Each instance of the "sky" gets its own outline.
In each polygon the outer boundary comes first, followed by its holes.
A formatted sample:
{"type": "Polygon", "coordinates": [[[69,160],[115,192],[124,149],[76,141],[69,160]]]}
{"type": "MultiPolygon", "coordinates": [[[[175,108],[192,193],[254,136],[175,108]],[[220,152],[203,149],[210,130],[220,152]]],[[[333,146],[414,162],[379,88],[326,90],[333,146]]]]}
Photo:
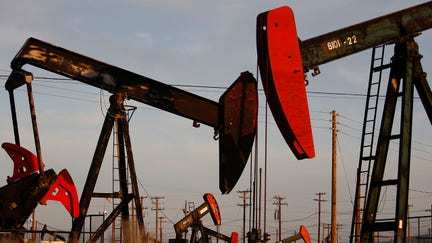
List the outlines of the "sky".
{"type": "MultiPolygon", "coordinates": [[[[258,80],[255,32],[256,15],[283,5],[289,6],[294,10],[299,38],[306,39],[421,3],[423,1],[377,1],[331,0],[320,2],[308,0],[274,1],[195,1],[114,0],[100,1],[18,1],[2,1],[0,11],[0,86],[4,87],[4,83],[10,73],[10,62],[28,37],[34,37],[113,65],[117,66],[216,101],[228,86],[244,71],[250,71],[258,80]]],[[[331,175],[331,110],[338,112],[337,175],[337,206],[340,241],[348,241],[350,229],[361,133],[371,54],[369,50],[320,66],[321,74],[315,77],[309,75],[308,98],[316,152],[316,158],[297,161],[283,139],[266,105],[260,81],[257,148],[259,165],[266,176],[267,231],[276,239],[277,222],[274,218],[274,195],[282,196],[286,205],[282,206],[282,239],[289,236],[303,224],[307,227],[313,240],[317,240],[317,193],[325,192],[321,223],[330,223],[331,175]]],[[[140,103],[127,100],[127,104],[138,107],[130,122],[130,132],[141,196],[145,196],[145,227],[154,234],[155,226],[155,212],[150,197],[162,197],[164,241],[175,236],[172,225],[184,216],[182,210],[186,200],[201,205],[204,192],[214,194],[221,208],[222,220],[221,232],[228,235],[233,231],[241,233],[243,217],[241,191],[249,189],[249,164],[246,168],[239,182],[230,194],[222,195],[218,188],[218,142],[213,140],[213,129],[205,126],[194,128],[191,121],[140,103]]],[[[33,88],[43,157],[46,167],[58,171],[66,167],[73,178],[80,197],[108,105],[109,93],[56,75],[31,66],[24,66],[34,74],[33,88]]],[[[432,128],[421,103],[417,98],[414,105],[413,138],[410,184],[410,216],[428,215],[432,200],[430,172],[432,168],[432,128]]],[[[57,229],[70,230],[70,217],[64,209],[54,201],[45,206],[39,206],[36,211],[37,221],[57,229]]],[[[25,89],[20,88],[16,95],[22,146],[35,152],[25,89]]],[[[0,141],[14,142],[8,95],[4,89],[0,94],[0,141]]],[[[112,192],[112,146],[109,145],[95,191],[100,192],[112,192]]],[[[432,31],[426,31],[415,40],[419,43],[423,69],[427,72],[431,69],[432,31]]],[[[0,186],[5,185],[7,176],[12,174],[12,162],[5,152],[0,152],[0,186]]],[[[395,207],[394,192],[385,192],[380,204],[380,212],[390,216],[395,207]]],[[[89,213],[99,213],[112,207],[106,200],[92,199],[89,213]]],[[[389,158],[393,158],[397,150],[391,150],[389,158]]],[[[427,232],[428,225],[424,224],[421,229],[427,232]]],[[[386,51],[391,56],[392,46],[386,51]]],[[[205,225],[211,227],[211,220],[205,225]]]]}

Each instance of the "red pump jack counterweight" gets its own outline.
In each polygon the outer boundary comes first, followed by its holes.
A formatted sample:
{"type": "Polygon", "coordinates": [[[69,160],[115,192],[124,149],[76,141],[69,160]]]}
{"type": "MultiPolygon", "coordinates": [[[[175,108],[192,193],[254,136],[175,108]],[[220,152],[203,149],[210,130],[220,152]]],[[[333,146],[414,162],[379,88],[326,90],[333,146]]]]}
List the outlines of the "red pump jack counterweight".
{"type": "Polygon", "coordinates": [[[21,228],[38,204],[46,204],[48,200],[58,201],[63,204],[73,218],[79,217],[79,207],[77,191],[73,181],[68,171],[64,169],[57,175],[53,169],[47,170],[41,175],[39,165],[36,155],[26,149],[11,143],[3,143],[2,147],[12,159],[14,164],[13,175],[7,178],[7,185],[0,188],[0,198],[2,198],[2,202],[0,205],[0,229],[17,229],[21,228]]]}

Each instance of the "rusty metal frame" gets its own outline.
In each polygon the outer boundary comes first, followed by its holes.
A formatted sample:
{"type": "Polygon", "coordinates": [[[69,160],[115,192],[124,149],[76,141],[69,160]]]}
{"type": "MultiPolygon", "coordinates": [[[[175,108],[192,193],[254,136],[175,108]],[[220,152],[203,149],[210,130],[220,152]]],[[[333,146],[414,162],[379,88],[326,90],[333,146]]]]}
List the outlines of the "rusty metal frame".
{"type": "MultiPolygon", "coordinates": [[[[94,194],[94,190],[105,153],[111,134],[112,129],[115,127],[117,131],[115,139],[120,142],[118,162],[119,166],[120,187],[120,193],[116,195],[111,195],[121,199],[120,203],[91,237],[89,241],[92,242],[96,241],[118,215],[121,213],[122,224],[129,219],[129,212],[128,203],[132,198],[136,206],[136,212],[141,240],[144,240],[146,236],[143,219],[141,203],[132,151],[132,147],[129,134],[128,119],[123,105],[125,97],[124,94],[116,94],[110,97],[110,104],[97,145],[83,190],[80,202],[80,208],[81,212],[79,217],[73,221],[72,229],[69,239],[70,243],[78,241],[81,230],[84,224],[86,214],[92,197],[97,196],[105,197],[107,194],[94,194]],[[132,194],[128,194],[128,187],[126,177],[126,168],[129,169],[132,187],[132,194]],[[127,166],[126,165],[126,156],[127,158],[127,166]]],[[[124,235],[128,238],[128,233],[124,235]]]]}
{"type": "Polygon", "coordinates": [[[413,113],[414,89],[416,87],[421,97],[427,113],[431,112],[427,110],[431,105],[431,101],[425,97],[431,97],[431,91],[426,84],[425,75],[422,71],[420,61],[421,57],[418,52],[418,47],[413,39],[395,44],[395,55],[393,59],[383,112],[381,125],[370,184],[365,208],[363,214],[363,220],[361,228],[360,239],[361,242],[373,242],[373,232],[386,231],[394,231],[394,242],[403,243],[406,237],[408,202],[411,148],[412,125],[413,113]],[[383,186],[396,186],[396,200],[395,215],[394,219],[377,222],[376,218],[379,199],[381,190],[383,186]],[[389,147],[389,144],[391,139],[399,139],[399,150],[397,178],[393,179],[384,179],[384,175],[389,147]],[[401,96],[401,108],[400,129],[399,134],[392,134],[392,131],[397,101],[401,96]]]}

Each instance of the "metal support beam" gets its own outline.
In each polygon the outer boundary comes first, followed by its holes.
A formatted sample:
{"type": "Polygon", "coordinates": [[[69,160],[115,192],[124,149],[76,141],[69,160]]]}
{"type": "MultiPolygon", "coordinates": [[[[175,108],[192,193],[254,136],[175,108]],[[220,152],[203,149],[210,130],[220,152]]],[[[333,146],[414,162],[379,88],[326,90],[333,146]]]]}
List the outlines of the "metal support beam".
{"type": "MultiPolygon", "coordinates": [[[[113,149],[117,149],[117,158],[120,189],[121,201],[127,200],[128,190],[127,166],[126,164],[125,147],[124,136],[127,131],[128,130],[124,130],[123,123],[128,122],[125,121],[127,114],[121,109],[124,99],[121,94],[112,96],[117,100],[116,103],[119,107],[116,114],[105,114],[107,115],[111,115],[115,117],[115,124],[114,129],[116,130],[115,135],[113,139],[116,140],[117,146],[113,149]]],[[[129,209],[127,206],[120,208],[121,212],[121,228],[123,233],[121,235],[125,240],[126,242],[130,242],[130,238],[129,229],[130,231],[129,222],[129,209]]]]}
{"type": "Polygon", "coordinates": [[[129,175],[131,180],[133,200],[134,200],[136,210],[135,210],[140,235],[140,242],[144,242],[146,235],[142,211],[142,204],[138,186],[137,177],[132,149],[132,145],[129,132],[129,124],[126,116],[123,116],[120,125],[122,126],[124,142],[125,143],[126,153],[129,171],[129,175]]]}
{"type": "Polygon", "coordinates": [[[366,205],[364,212],[361,233],[361,242],[373,242],[373,232],[386,231],[394,231],[394,242],[401,243],[405,242],[407,226],[408,199],[412,127],[414,92],[414,83],[416,78],[423,75],[418,73],[419,69],[415,66],[419,64],[421,56],[418,53],[418,45],[411,39],[395,45],[395,55],[393,59],[389,82],[387,90],[377,148],[366,205]],[[392,186],[396,186],[396,203],[395,216],[394,220],[376,223],[376,217],[381,188],[384,186],[392,186]],[[399,151],[397,179],[383,180],[390,140],[399,138],[399,151]],[[391,135],[396,110],[396,106],[399,96],[401,99],[401,107],[400,130],[399,134],[391,135]],[[398,91],[402,88],[401,92],[398,91]]]}
{"type": "Polygon", "coordinates": [[[420,62],[420,59],[417,59],[415,65],[415,77],[414,84],[417,91],[427,114],[431,124],[432,124],[432,94],[431,89],[427,81],[425,72],[423,72],[422,66],[420,62]]]}
{"type": "MultiPolygon", "coordinates": [[[[73,222],[71,231],[68,242],[72,243],[76,243],[79,239],[82,228],[84,224],[85,219],[87,212],[92,196],[96,183],[100,170],[105,152],[110,138],[112,129],[114,125],[115,118],[109,115],[108,114],[105,118],[104,122],[97,144],[89,170],[88,174],[82,193],[80,200],[80,215],[73,222]]],[[[109,109],[108,108],[108,113],[115,114],[114,102],[111,96],[110,101],[111,105],[109,109]]]]}
{"type": "Polygon", "coordinates": [[[95,87],[112,93],[117,92],[126,92],[129,98],[181,116],[182,116],[213,127],[219,128],[218,113],[219,105],[215,102],[185,91],[157,81],[121,68],[107,64],[91,58],[65,49],[34,38],[29,38],[11,62],[11,66],[13,70],[21,70],[24,65],[29,64],[79,81],[95,87]]]}
{"type": "Polygon", "coordinates": [[[400,243],[404,243],[406,238],[407,229],[409,182],[410,168],[411,152],[412,130],[413,109],[414,93],[414,74],[415,70],[414,66],[419,57],[417,44],[412,40],[406,41],[406,71],[403,83],[402,109],[401,114],[399,152],[398,179],[396,201],[396,214],[397,230],[395,230],[395,242],[400,243]]]}
{"type": "Polygon", "coordinates": [[[117,206],[99,227],[91,236],[89,240],[89,242],[96,242],[103,234],[108,227],[114,222],[116,218],[120,215],[122,208],[127,207],[128,207],[128,204],[132,198],[131,196],[126,200],[122,200],[117,206]]]}
{"type": "Polygon", "coordinates": [[[19,87],[27,83],[32,82],[33,78],[33,75],[29,72],[23,71],[17,71],[13,70],[10,75],[5,84],[5,87],[7,91],[8,89],[10,103],[12,120],[14,132],[15,142],[15,144],[19,146],[20,145],[20,141],[18,125],[17,118],[16,107],[15,103],[14,92],[15,88],[19,87]]]}
{"type": "Polygon", "coordinates": [[[387,89],[386,96],[379,135],[376,153],[376,158],[374,162],[366,205],[364,212],[361,233],[361,242],[372,242],[373,238],[374,227],[373,224],[375,222],[381,188],[378,184],[383,180],[388,151],[395,112],[400,83],[401,75],[400,71],[404,70],[402,61],[400,55],[401,44],[395,46],[395,56],[390,73],[389,83],[387,89]]]}
{"type": "MultiPolygon", "coordinates": [[[[116,135],[113,139],[117,140],[120,186],[119,196],[121,200],[119,205],[106,220],[113,220],[111,215],[117,215],[121,214],[122,227],[125,232],[124,236],[126,241],[130,242],[129,225],[129,213],[128,202],[133,199],[135,203],[141,241],[144,241],[145,235],[145,229],[142,214],[142,210],[133,156],[128,124],[127,115],[123,106],[125,94],[117,93],[110,97],[110,107],[107,113],[98,143],[84,188],[80,202],[80,206],[81,210],[80,217],[76,219],[73,223],[72,231],[68,242],[78,242],[80,232],[83,226],[88,207],[91,199],[94,195],[98,196],[103,194],[94,194],[94,190],[96,182],[110,136],[112,129],[115,125],[116,135]],[[132,183],[132,194],[128,193],[127,172],[127,163],[132,183]]],[[[101,234],[102,229],[106,229],[106,222],[98,230],[96,236],[92,236],[91,240],[97,239],[101,234]]]]}

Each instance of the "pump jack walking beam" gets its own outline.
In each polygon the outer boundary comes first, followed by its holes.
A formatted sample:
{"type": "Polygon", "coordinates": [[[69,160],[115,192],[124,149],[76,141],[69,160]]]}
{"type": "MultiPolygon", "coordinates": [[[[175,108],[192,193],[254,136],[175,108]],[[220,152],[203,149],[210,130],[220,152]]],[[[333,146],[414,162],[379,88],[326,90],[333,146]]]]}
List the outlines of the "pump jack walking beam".
{"type": "MultiPolygon", "coordinates": [[[[381,44],[398,43],[412,38],[420,34],[421,32],[432,28],[432,0],[425,3],[395,12],[357,24],[342,29],[305,40],[300,42],[303,66],[305,71],[314,70],[319,73],[318,65],[324,64],[373,47],[381,44]]],[[[427,81],[426,76],[420,65],[415,65],[415,72],[418,76],[414,84],[427,114],[430,121],[432,124],[432,93],[427,81]]]]}
{"type": "MultiPolygon", "coordinates": [[[[192,120],[197,124],[201,123],[215,128],[215,137],[219,137],[219,149],[220,177],[219,186],[222,193],[229,193],[237,182],[246,164],[251,151],[257,125],[258,99],[256,80],[250,72],[243,72],[233,84],[220,98],[219,103],[207,99],[149,78],[99,61],[34,38],[29,38],[11,62],[12,71],[11,76],[16,75],[21,76],[31,74],[21,68],[27,64],[32,65],[76,80],[112,93],[124,93],[127,99],[132,99],[192,120]]],[[[10,91],[21,86],[25,82],[9,83],[10,91]]]]}
{"type": "Polygon", "coordinates": [[[416,35],[421,32],[432,28],[432,2],[431,1],[395,12],[363,22],[356,24],[331,32],[308,39],[300,42],[301,48],[303,66],[308,70],[313,70],[316,66],[357,53],[381,44],[397,41],[404,37],[416,35]]]}

